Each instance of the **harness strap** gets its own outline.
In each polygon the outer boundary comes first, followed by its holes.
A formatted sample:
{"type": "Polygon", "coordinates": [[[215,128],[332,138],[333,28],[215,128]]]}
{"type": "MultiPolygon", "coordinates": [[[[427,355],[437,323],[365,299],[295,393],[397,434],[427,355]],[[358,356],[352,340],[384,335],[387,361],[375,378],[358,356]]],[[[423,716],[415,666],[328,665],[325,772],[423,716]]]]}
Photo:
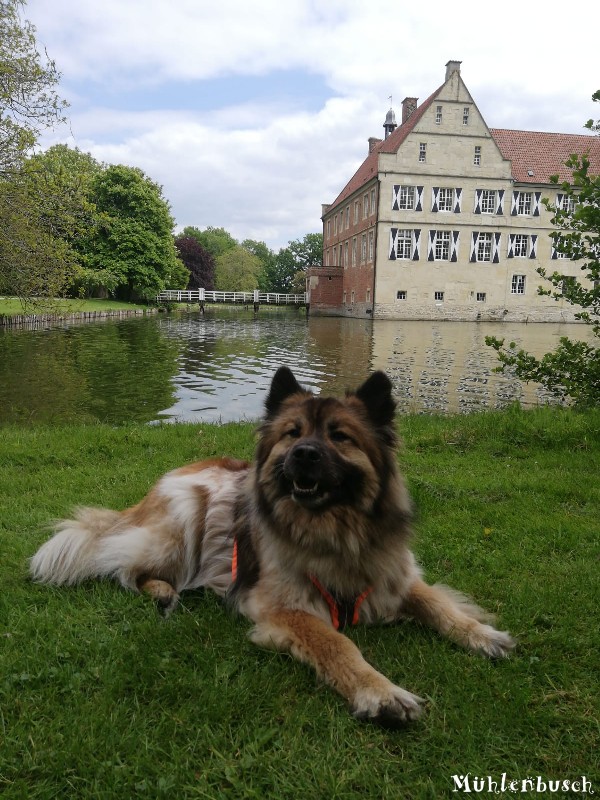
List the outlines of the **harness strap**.
{"type": "Polygon", "coordinates": [[[231,567],[231,575],[232,583],[236,582],[238,567],[238,542],[235,536],[233,544],[232,560],[231,567]]]}
{"type": "Polygon", "coordinates": [[[373,586],[369,587],[358,596],[354,601],[337,597],[323,586],[314,575],[308,573],[308,577],[324,599],[328,605],[333,626],[337,630],[341,630],[348,625],[357,625],[359,621],[360,608],[363,602],[373,589],[373,586]]]}
{"type": "MultiPolygon", "coordinates": [[[[337,630],[342,630],[348,625],[356,626],[359,622],[360,608],[362,604],[374,588],[373,586],[367,588],[357,597],[353,601],[349,599],[337,597],[323,586],[313,574],[307,574],[307,576],[319,592],[328,605],[333,626],[337,630]]],[[[238,541],[236,536],[233,542],[233,546],[231,568],[231,575],[232,583],[234,583],[237,577],[238,567],[238,541]]]]}

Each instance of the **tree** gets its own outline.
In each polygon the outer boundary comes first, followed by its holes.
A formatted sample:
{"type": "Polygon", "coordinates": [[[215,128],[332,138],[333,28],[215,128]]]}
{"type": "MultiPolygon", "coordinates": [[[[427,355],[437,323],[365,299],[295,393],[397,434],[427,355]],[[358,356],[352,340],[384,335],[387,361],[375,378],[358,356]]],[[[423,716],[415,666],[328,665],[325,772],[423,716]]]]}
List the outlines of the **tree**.
{"type": "Polygon", "coordinates": [[[187,288],[192,289],[203,288],[207,290],[213,290],[214,286],[215,268],[215,261],[212,255],[200,245],[197,239],[191,236],[179,235],[175,240],[175,245],[177,249],[181,260],[190,273],[187,288]]]}
{"type": "Polygon", "coordinates": [[[101,217],[99,227],[81,247],[89,268],[114,277],[117,296],[125,300],[140,299],[151,300],[164,288],[184,288],[187,284],[190,274],[177,256],[173,236],[174,223],[169,206],[162,194],[162,189],[139,169],[122,165],[112,165],[95,176],[91,185],[92,197],[101,217]]]}
{"type": "Polygon", "coordinates": [[[322,262],[322,234],[311,233],[304,236],[303,240],[293,240],[288,243],[288,247],[280,249],[275,257],[274,262],[263,279],[268,286],[265,290],[286,293],[305,292],[305,274],[308,267],[322,262]]]}
{"type": "Polygon", "coordinates": [[[183,235],[195,238],[203,248],[209,252],[215,259],[227,251],[232,249],[238,246],[238,242],[233,238],[231,234],[222,227],[219,228],[208,226],[204,231],[192,226],[186,226],[183,230],[183,235]]]}
{"type": "MultiPolygon", "coordinates": [[[[550,296],[557,300],[562,299],[581,308],[574,316],[590,325],[596,341],[600,336],[600,176],[589,175],[589,159],[584,155],[571,155],[566,163],[572,170],[572,182],[563,182],[560,189],[572,202],[561,208],[553,207],[547,199],[543,202],[554,214],[552,222],[557,229],[551,234],[556,249],[575,262],[581,262],[582,280],[575,277],[566,280],[558,271],[549,276],[543,268],[538,269],[539,274],[550,282],[552,289],[540,288],[538,293],[550,296]]],[[[579,406],[600,404],[600,346],[563,337],[555,350],[538,359],[521,349],[517,349],[514,341],[505,349],[504,340],[486,336],[486,343],[497,351],[500,363],[498,371],[510,370],[522,380],[539,382],[559,398],[570,398],[579,406]]],[[[584,127],[600,133],[600,121],[589,120],[584,127]]],[[[591,97],[596,102],[600,101],[600,90],[591,97]]],[[[552,182],[558,185],[558,177],[554,175],[552,182]]]]}
{"type": "Polygon", "coordinates": [[[53,61],[41,56],[36,45],[35,28],[29,21],[22,19],[21,12],[24,7],[22,0],[0,0],[0,174],[7,175],[19,169],[26,155],[34,146],[41,130],[49,128],[64,120],[63,111],[67,103],[59,98],[55,90],[60,77],[53,61]]]}
{"type": "Polygon", "coordinates": [[[261,271],[261,263],[258,257],[252,254],[240,245],[236,245],[236,247],[228,249],[216,259],[215,282],[215,289],[223,291],[253,291],[257,286],[258,277],[261,271]]]}
{"type": "Polygon", "coordinates": [[[33,167],[25,162],[38,139],[40,132],[63,121],[62,112],[66,105],[54,91],[60,77],[53,62],[41,56],[36,46],[34,25],[21,18],[23,3],[19,0],[0,0],[0,291],[18,295],[25,301],[35,296],[60,295],[70,282],[75,265],[72,249],[58,231],[69,227],[67,214],[57,214],[57,208],[64,212],[66,198],[52,178],[41,192],[41,182],[35,180],[33,167]]]}

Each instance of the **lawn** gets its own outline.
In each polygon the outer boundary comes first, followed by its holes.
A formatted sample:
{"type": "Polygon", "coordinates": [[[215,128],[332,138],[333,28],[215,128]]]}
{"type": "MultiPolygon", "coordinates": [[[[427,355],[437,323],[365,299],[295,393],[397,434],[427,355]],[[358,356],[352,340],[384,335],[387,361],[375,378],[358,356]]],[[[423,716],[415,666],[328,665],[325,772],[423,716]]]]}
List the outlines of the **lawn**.
{"type": "Polygon", "coordinates": [[[148,306],[105,299],[61,299],[57,298],[44,300],[30,300],[24,305],[19,298],[11,297],[0,297],[0,316],[13,316],[25,314],[65,314],[113,311],[122,311],[139,309],[147,311],[148,306]]]}
{"type": "Polygon", "coordinates": [[[227,453],[249,458],[255,444],[252,425],[72,426],[61,428],[3,428],[0,432],[0,548],[3,591],[0,596],[0,794],[7,798],[278,798],[406,800],[460,796],[453,777],[468,774],[497,780],[586,780],[600,792],[600,629],[599,624],[600,410],[583,413],[563,409],[515,410],[458,417],[409,416],[397,421],[404,443],[399,457],[418,507],[415,548],[429,581],[442,581],[473,596],[519,639],[511,659],[495,663],[463,651],[416,624],[353,629],[351,634],[369,661],[400,685],[427,698],[424,719],[396,733],[354,721],[340,698],[316,679],[310,669],[283,655],[257,649],[247,639],[248,622],[228,615],[214,595],[189,593],[168,621],[161,620],[149,598],[129,594],[108,582],[63,589],[34,585],[27,579],[27,560],[47,535],[44,525],[79,503],[120,508],[136,502],[162,472],[190,460],[227,453]]]}

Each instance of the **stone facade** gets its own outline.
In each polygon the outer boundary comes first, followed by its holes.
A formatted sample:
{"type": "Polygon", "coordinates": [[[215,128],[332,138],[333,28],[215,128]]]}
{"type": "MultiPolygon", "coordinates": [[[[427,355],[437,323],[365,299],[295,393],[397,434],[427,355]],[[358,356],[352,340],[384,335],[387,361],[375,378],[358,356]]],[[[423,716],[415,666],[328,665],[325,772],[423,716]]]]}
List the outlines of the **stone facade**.
{"type": "Polygon", "coordinates": [[[543,197],[555,204],[563,202],[560,188],[550,182],[550,176],[571,177],[563,162],[570,153],[589,151],[593,171],[600,171],[600,141],[595,137],[489,129],[460,76],[460,62],[448,62],[445,83],[419,107],[416,98],[404,99],[401,127],[388,124],[394,112],[387,112],[384,140],[370,138],[367,158],[333,203],[323,207],[324,243],[323,266],[309,272],[310,313],[398,319],[524,321],[575,321],[576,309],[566,302],[539,295],[537,289],[544,282],[536,270],[540,267],[567,276],[580,276],[580,265],[559,257],[553,246],[551,212],[544,207],[543,197]],[[324,292],[321,273],[336,267],[335,291],[324,292]]]}

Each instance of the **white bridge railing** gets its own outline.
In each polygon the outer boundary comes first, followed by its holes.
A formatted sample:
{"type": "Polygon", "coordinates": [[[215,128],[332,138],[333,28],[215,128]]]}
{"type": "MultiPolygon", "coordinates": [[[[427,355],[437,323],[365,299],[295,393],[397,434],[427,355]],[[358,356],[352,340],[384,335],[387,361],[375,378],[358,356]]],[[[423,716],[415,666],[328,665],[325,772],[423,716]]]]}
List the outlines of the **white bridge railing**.
{"type": "Polygon", "coordinates": [[[288,294],[280,293],[263,293],[256,290],[247,292],[209,291],[201,288],[192,290],[165,290],[156,296],[158,301],[205,303],[254,304],[293,305],[307,305],[307,293],[288,294]]]}

